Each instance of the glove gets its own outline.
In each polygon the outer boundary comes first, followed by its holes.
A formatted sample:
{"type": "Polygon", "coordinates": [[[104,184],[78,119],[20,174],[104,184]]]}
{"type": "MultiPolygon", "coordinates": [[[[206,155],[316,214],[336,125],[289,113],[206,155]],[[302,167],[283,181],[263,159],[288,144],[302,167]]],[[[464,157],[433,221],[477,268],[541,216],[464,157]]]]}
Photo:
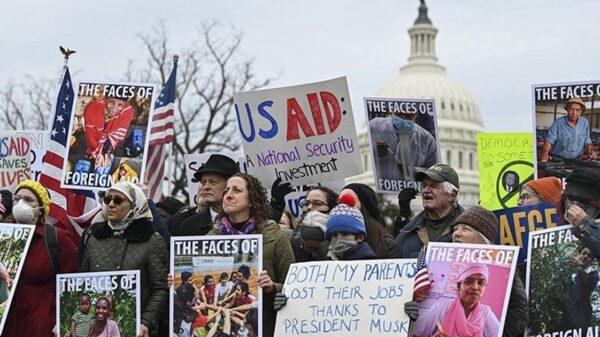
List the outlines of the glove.
{"type": "Polygon", "coordinates": [[[412,321],[416,321],[418,319],[419,315],[419,306],[417,302],[414,301],[404,302],[404,310],[405,312],[409,317],[412,321]]]}
{"type": "Polygon", "coordinates": [[[285,196],[293,190],[290,182],[281,183],[281,178],[277,178],[273,184],[271,188],[271,200],[270,204],[276,211],[283,212],[285,205],[285,196]]]}
{"type": "Polygon", "coordinates": [[[287,297],[285,294],[281,293],[277,293],[275,294],[274,303],[274,307],[275,311],[279,311],[281,308],[287,304],[287,297]]]}
{"type": "Polygon", "coordinates": [[[416,189],[412,187],[410,187],[403,189],[398,195],[398,203],[400,210],[400,216],[401,216],[405,218],[409,217],[411,213],[410,204],[411,200],[415,199],[417,194],[417,193],[416,189]]]}

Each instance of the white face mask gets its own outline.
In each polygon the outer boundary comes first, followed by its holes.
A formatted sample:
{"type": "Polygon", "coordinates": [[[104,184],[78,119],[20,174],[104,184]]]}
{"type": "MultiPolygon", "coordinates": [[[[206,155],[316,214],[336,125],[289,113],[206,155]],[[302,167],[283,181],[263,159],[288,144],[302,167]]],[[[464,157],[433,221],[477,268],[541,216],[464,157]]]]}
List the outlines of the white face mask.
{"type": "Polygon", "coordinates": [[[17,223],[24,224],[34,224],[38,220],[34,214],[34,209],[39,209],[43,207],[32,208],[31,206],[22,199],[17,202],[17,204],[13,206],[12,213],[17,223]]]}

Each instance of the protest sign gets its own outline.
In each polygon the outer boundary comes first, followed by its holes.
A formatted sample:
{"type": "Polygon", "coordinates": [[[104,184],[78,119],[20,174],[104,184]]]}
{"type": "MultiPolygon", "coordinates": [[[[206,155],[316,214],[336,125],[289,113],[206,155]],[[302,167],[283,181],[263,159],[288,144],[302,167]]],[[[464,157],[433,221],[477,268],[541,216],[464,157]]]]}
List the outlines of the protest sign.
{"type": "Polygon", "coordinates": [[[290,182],[294,185],[312,184],[354,175],[362,172],[360,155],[346,78],[344,77],[327,81],[288,87],[273,89],[238,93],[234,94],[234,106],[248,166],[248,172],[254,175],[266,186],[270,186],[279,177],[284,182],[290,182]]]}
{"type": "Polygon", "coordinates": [[[43,168],[42,159],[46,151],[48,145],[49,135],[48,131],[34,130],[24,131],[17,131],[17,135],[23,135],[28,137],[30,142],[30,150],[31,172],[31,179],[37,181],[38,181],[43,168]]]}
{"type": "Polygon", "coordinates": [[[493,212],[499,221],[499,232],[495,242],[503,245],[516,246],[520,247],[518,258],[518,264],[524,263],[527,255],[529,233],[538,230],[556,227],[559,223],[558,212],[554,204],[547,203],[538,204],[497,210],[493,212]]]}
{"type": "Polygon", "coordinates": [[[21,180],[32,179],[30,152],[31,144],[29,137],[24,134],[20,134],[15,131],[0,131],[0,189],[6,189],[12,192],[21,180]]]}
{"type": "Polygon", "coordinates": [[[416,259],[390,259],[386,260],[340,261],[296,263],[291,265],[286,278],[283,291],[288,298],[287,303],[277,314],[275,336],[297,336],[301,335],[312,336],[352,337],[363,336],[407,336],[409,327],[409,319],[402,306],[406,302],[411,301],[415,275],[417,271],[416,259]]]}
{"type": "Polygon", "coordinates": [[[439,138],[434,100],[414,99],[379,98],[364,98],[365,109],[368,126],[376,191],[382,193],[396,194],[407,187],[412,187],[421,192],[421,184],[414,181],[414,177],[417,172],[425,170],[440,161],[439,138]]]}
{"type": "MultiPolygon", "coordinates": [[[[190,206],[197,205],[197,201],[196,198],[198,190],[199,181],[196,181],[193,176],[199,168],[203,166],[208,159],[213,153],[201,153],[199,154],[184,154],[184,158],[187,182],[188,198],[188,202],[190,206]]],[[[239,163],[241,172],[247,172],[243,153],[239,152],[220,152],[219,154],[226,156],[239,163]]]]}
{"type": "Polygon", "coordinates": [[[106,190],[115,183],[123,180],[135,183],[141,182],[144,173],[154,101],[157,96],[155,86],[151,84],[88,81],[76,83],[74,102],[71,114],[70,125],[59,130],[54,128],[50,133],[68,132],[69,138],[67,153],[62,172],[61,187],[95,190],[106,190]]]}
{"type": "Polygon", "coordinates": [[[600,145],[600,119],[596,117],[600,100],[600,81],[587,81],[585,82],[578,82],[543,84],[536,84],[532,86],[532,93],[534,124],[534,135],[536,155],[536,168],[537,178],[549,176],[555,176],[564,179],[573,169],[585,167],[599,169],[600,161],[596,159],[600,145]],[[574,103],[570,104],[572,111],[568,113],[566,104],[570,100],[574,103]]]}
{"type": "Polygon", "coordinates": [[[585,248],[573,233],[573,227],[569,225],[557,227],[530,233],[527,267],[526,286],[529,302],[529,321],[526,336],[600,336],[600,295],[598,263],[593,257],[589,248],[585,248]]]}
{"type": "Polygon", "coordinates": [[[68,332],[78,336],[87,336],[95,327],[104,326],[104,330],[96,331],[103,336],[136,336],[139,332],[141,309],[140,287],[141,283],[139,270],[125,271],[93,272],[84,273],[58,274],[56,284],[57,290],[56,305],[58,336],[65,336],[68,332]]]}
{"type": "Polygon", "coordinates": [[[532,133],[477,133],[477,139],[479,166],[479,179],[481,206],[491,210],[497,210],[516,206],[519,198],[520,187],[534,178],[532,133]]]}
{"type": "Polygon", "coordinates": [[[19,283],[19,278],[29,246],[33,237],[35,226],[31,225],[14,224],[0,223],[0,334],[2,333],[15,290],[19,283]]]}
{"type": "Polygon", "coordinates": [[[433,284],[428,298],[420,304],[419,315],[414,330],[414,336],[431,336],[438,333],[440,326],[447,335],[456,335],[454,321],[464,319],[464,305],[469,304],[479,305],[479,318],[485,323],[482,331],[483,337],[501,337],[517,261],[518,247],[490,245],[454,243],[428,242],[426,259],[430,278],[433,284]],[[455,316],[461,313],[463,318],[455,316]]]}
{"type": "Polygon", "coordinates": [[[195,336],[214,335],[220,331],[230,336],[234,330],[239,334],[248,333],[247,325],[258,327],[258,331],[253,331],[258,337],[262,336],[262,290],[258,285],[258,274],[262,267],[262,235],[225,235],[221,236],[201,236],[171,237],[170,260],[170,271],[173,276],[173,284],[175,291],[170,294],[170,330],[172,334],[180,337],[193,335],[195,336]],[[196,297],[194,288],[198,288],[200,294],[196,297]]]}

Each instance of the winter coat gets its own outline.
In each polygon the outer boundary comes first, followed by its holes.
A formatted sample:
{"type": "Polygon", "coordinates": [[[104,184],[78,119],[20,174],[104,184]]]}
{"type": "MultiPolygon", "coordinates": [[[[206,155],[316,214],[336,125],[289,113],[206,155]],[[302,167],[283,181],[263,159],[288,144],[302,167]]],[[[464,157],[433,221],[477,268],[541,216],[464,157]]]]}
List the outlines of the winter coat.
{"type": "MultiPolygon", "coordinates": [[[[2,336],[51,336],[56,320],[56,275],[52,269],[44,237],[44,226],[39,222],[35,228],[32,240],[29,246],[17,285],[13,283],[13,288],[16,287],[2,336]]],[[[78,258],[76,248],[66,232],[57,227],[58,257],[59,268],[61,273],[71,273],[78,271],[78,258]]]]}
{"type": "MultiPolygon", "coordinates": [[[[275,289],[273,293],[267,294],[263,292],[263,337],[270,337],[274,335],[274,331],[276,316],[273,303],[275,292],[281,292],[290,265],[294,263],[294,254],[292,248],[288,239],[275,221],[268,220],[262,225],[257,225],[256,229],[251,234],[263,234],[263,270],[267,271],[274,284],[275,289]]],[[[207,235],[220,235],[218,228],[214,228],[207,235]]]]}
{"type": "Polygon", "coordinates": [[[168,226],[171,236],[182,236],[205,235],[214,227],[209,208],[207,208],[198,214],[196,207],[188,207],[171,217],[168,223],[168,226]]]}
{"type": "Polygon", "coordinates": [[[517,272],[514,277],[510,296],[506,316],[502,337],[512,337],[523,336],[529,320],[529,304],[523,283],[519,274],[517,272]]]}
{"type": "MultiPolygon", "coordinates": [[[[426,227],[425,229],[425,211],[422,211],[405,226],[400,232],[396,238],[394,248],[391,254],[393,258],[416,258],[424,243],[427,243],[434,240],[429,240],[426,227]]],[[[451,242],[452,240],[451,226],[459,215],[465,211],[460,205],[445,219],[445,224],[446,228],[438,239],[434,241],[438,242],[451,242]]]]}
{"type": "Polygon", "coordinates": [[[355,247],[346,251],[340,259],[341,260],[359,260],[378,259],[375,253],[365,240],[355,247]]]}
{"type": "Polygon", "coordinates": [[[153,334],[161,314],[167,308],[168,302],[167,274],[168,268],[168,254],[166,244],[162,236],[154,230],[153,224],[150,220],[142,218],[131,222],[121,234],[112,230],[106,222],[95,223],[91,228],[91,235],[85,244],[81,267],[81,271],[95,272],[100,271],[133,270],[139,269],[141,280],[141,321],[153,334]]]}
{"type": "Polygon", "coordinates": [[[588,247],[595,257],[600,257],[600,223],[597,222],[589,216],[585,216],[582,222],[581,226],[577,226],[573,228],[573,232],[582,242],[584,247],[588,247]]]}

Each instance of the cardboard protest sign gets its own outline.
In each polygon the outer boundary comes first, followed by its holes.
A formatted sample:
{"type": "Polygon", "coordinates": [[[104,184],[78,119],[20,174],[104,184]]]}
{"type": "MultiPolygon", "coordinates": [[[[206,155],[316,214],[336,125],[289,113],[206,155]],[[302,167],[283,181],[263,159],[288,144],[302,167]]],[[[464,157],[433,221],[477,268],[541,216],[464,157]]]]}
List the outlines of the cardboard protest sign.
{"type": "Polygon", "coordinates": [[[214,335],[220,331],[230,336],[234,330],[239,334],[248,333],[247,325],[258,327],[258,331],[252,331],[257,336],[262,336],[262,290],[258,285],[258,274],[262,267],[262,235],[224,235],[222,236],[202,236],[172,237],[170,253],[171,271],[175,292],[171,291],[170,304],[170,332],[180,337],[193,335],[195,336],[214,335]],[[194,296],[195,288],[199,289],[199,296],[194,296]]]}
{"type": "Polygon", "coordinates": [[[17,135],[23,135],[28,137],[30,142],[30,147],[31,173],[31,179],[37,181],[38,181],[43,168],[42,160],[48,146],[49,135],[48,131],[36,130],[17,131],[17,135]]]}
{"type": "Polygon", "coordinates": [[[105,190],[111,187],[114,183],[124,180],[134,183],[141,182],[144,173],[154,101],[157,95],[155,86],[151,84],[88,81],[77,83],[72,111],[68,130],[54,130],[50,132],[70,132],[66,159],[64,163],[61,181],[61,187],[95,190],[105,190]]]}
{"type": "Polygon", "coordinates": [[[362,172],[361,161],[346,77],[326,81],[288,87],[273,89],[238,93],[234,94],[234,106],[236,113],[249,173],[255,175],[265,186],[269,186],[279,177],[284,182],[291,182],[295,185],[309,184],[348,177],[362,172]]]}
{"type": "MultiPolygon", "coordinates": [[[[199,181],[195,180],[193,176],[198,169],[204,165],[204,164],[213,153],[201,153],[199,154],[184,154],[184,158],[187,182],[189,205],[197,205],[196,194],[197,196],[199,181]]],[[[243,153],[239,152],[220,152],[220,154],[228,157],[239,163],[241,172],[247,172],[243,153]]]]}
{"type": "Polygon", "coordinates": [[[13,191],[20,181],[32,178],[30,153],[31,145],[30,139],[27,135],[19,133],[15,131],[0,131],[0,189],[5,189],[13,191]]]}
{"type": "Polygon", "coordinates": [[[125,271],[93,272],[83,273],[57,274],[57,288],[56,305],[58,336],[65,336],[67,332],[71,333],[75,336],[88,336],[90,332],[104,325],[101,336],[135,336],[139,333],[141,309],[140,287],[141,283],[139,270],[125,271]]]}
{"type": "Polygon", "coordinates": [[[414,277],[417,271],[416,259],[390,259],[386,260],[340,261],[325,261],[291,264],[286,278],[283,291],[288,297],[287,304],[278,312],[275,332],[274,336],[294,336],[305,335],[341,337],[374,336],[407,336],[409,327],[409,319],[403,308],[403,303],[412,300],[412,292],[414,284],[414,277]]]}
{"type": "Polygon", "coordinates": [[[458,320],[464,320],[465,305],[476,305],[477,314],[472,317],[478,317],[485,322],[481,332],[484,337],[501,337],[517,261],[518,247],[474,244],[429,242],[426,258],[429,274],[433,286],[428,299],[420,303],[419,316],[414,327],[414,336],[431,336],[438,333],[441,326],[445,334],[454,336],[457,326],[453,324],[458,320]]]}
{"type": "Polygon", "coordinates": [[[414,99],[379,98],[364,98],[366,116],[368,123],[369,137],[371,148],[375,185],[377,192],[395,194],[407,187],[412,187],[420,191],[421,189],[420,183],[414,182],[414,177],[417,172],[425,170],[440,161],[439,138],[434,100],[414,99]]]}
{"type": "Polygon", "coordinates": [[[19,278],[29,246],[33,237],[35,226],[31,225],[12,224],[0,223],[0,334],[2,333],[16,287],[18,286],[19,278]]]}
{"type": "Polygon", "coordinates": [[[522,248],[519,250],[518,261],[519,264],[523,263],[526,259],[528,248],[529,233],[539,230],[556,227],[559,223],[558,212],[554,204],[547,203],[538,204],[497,210],[493,212],[498,219],[500,224],[498,236],[495,242],[502,245],[517,246],[522,248]]]}
{"type": "Polygon", "coordinates": [[[479,168],[479,179],[481,206],[493,210],[515,207],[519,198],[520,187],[534,178],[532,133],[477,133],[479,168]]]}
{"type": "Polygon", "coordinates": [[[530,233],[529,244],[526,287],[529,300],[529,321],[526,336],[600,336],[600,293],[598,263],[594,258],[589,248],[585,248],[572,232],[573,228],[571,224],[530,233]]]}
{"type": "Polygon", "coordinates": [[[573,169],[584,167],[599,169],[600,161],[596,159],[600,148],[600,120],[597,116],[600,99],[600,81],[587,81],[585,82],[577,82],[542,84],[536,84],[532,86],[532,93],[534,124],[534,133],[536,156],[536,166],[537,178],[548,176],[555,176],[564,179],[573,169]],[[571,112],[567,111],[567,102],[571,108],[571,112]]]}

